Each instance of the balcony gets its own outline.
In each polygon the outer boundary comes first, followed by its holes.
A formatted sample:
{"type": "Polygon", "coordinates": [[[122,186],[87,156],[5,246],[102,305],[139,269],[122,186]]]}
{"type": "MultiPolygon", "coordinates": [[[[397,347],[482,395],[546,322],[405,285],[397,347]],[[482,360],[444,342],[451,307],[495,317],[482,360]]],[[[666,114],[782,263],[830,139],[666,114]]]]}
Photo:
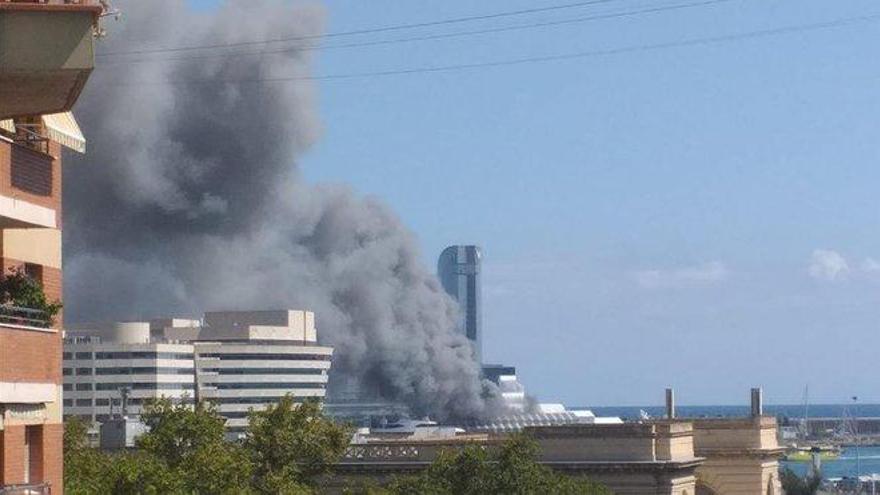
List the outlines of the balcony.
{"type": "Polygon", "coordinates": [[[41,483],[39,484],[24,484],[0,486],[0,495],[51,495],[51,486],[47,483],[41,483]]]}
{"type": "Polygon", "coordinates": [[[52,319],[46,312],[41,310],[4,304],[0,304],[0,326],[45,331],[50,329],[52,325],[52,319]]]}
{"type": "Polygon", "coordinates": [[[97,0],[0,0],[0,119],[61,112],[70,110],[80,94],[94,66],[94,33],[103,8],[97,0]]]}

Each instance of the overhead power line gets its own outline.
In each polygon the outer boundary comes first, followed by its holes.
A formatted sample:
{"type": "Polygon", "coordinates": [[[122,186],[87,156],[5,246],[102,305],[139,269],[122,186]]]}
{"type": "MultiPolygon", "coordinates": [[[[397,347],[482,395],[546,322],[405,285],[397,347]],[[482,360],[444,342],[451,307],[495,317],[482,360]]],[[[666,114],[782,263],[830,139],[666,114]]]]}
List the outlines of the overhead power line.
{"type": "Polygon", "coordinates": [[[171,57],[155,57],[105,62],[100,66],[111,66],[115,65],[170,60],[189,60],[223,58],[232,58],[246,56],[260,56],[305,51],[356,48],[413,42],[437,40],[531,29],[556,26],[627,17],[700,7],[741,0],[702,0],[702,1],[648,8],[612,13],[578,17],[574,18],[474,30],[402,38],[324,45],[319,44],[257,51],[206,54],[171,57]]]}
{"type": "Polygon", "coordinates": [[[268,78],[240,79],[211,79],[144,82],[125,84],[134,86],[147,85],[190,85],[226,83],[231,84],[245,84],[302,81],[315,81],[371,78],[414,74],[437,73],[476,69],[570,60],[644,52],[686,47],[717,44],[803,32],[834,28],[861,23],[866,23],[880,20],[880,13],[862,16],[850,17],[819,23],[797,25],[718,36],[694,38],[685,40],[651,44],[636,45],[625,47],[542,56],[528,57],[485,62],[455,64],[429,67],[421,67],[376,71],[308,76],[299,76],[268,78]]]}
{"type": "Polygon", "coordinates": [[[620,0],[589,0],[579,2],[511,11],[498,12],[487,14],[454,18],[432,21],[384,26],[314,35],[308,35],[238,42],[158,48],[98,53],[98,57],[131,55],[136,54],[162,53],[237,47],[296,41],[308,41],[357,35],[382,33],[403,30],[435,26],[446,25],[516,16],[588,6],[615,2],[620,0]]]}

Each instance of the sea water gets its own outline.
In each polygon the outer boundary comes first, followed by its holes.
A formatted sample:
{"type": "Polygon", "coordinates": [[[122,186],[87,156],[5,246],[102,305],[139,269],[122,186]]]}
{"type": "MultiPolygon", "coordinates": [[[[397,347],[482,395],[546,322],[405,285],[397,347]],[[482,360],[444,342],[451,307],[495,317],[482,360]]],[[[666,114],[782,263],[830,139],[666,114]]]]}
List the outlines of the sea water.
{"type": "MultiPolygon", "coordinates": [[[[831,460],[822,460],[821,465],[821,473],[824,478],[832,478],[853,477],[857,474],[857,465],[861,475],[880,473],[880,447],[844,447],[839,458],[831,460]]],[[[810,462],[790,462],[784,461],[780,463],[802,476],[806,475],[809,468],[810,462]]]]}

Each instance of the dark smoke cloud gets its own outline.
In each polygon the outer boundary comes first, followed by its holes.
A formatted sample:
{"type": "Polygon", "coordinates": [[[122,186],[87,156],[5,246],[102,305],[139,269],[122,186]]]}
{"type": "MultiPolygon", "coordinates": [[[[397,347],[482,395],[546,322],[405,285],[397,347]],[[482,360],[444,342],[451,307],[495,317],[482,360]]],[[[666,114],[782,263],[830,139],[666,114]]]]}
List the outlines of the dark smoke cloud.
{"type": "MultiPolygon", "coordinates": [[[[467,340],[454,331],[456,308],[421,262],[414,236],[386,206],[374,199],[362,197],[343,186],[305,184],[298,175],[296,159],[318,139],[321,130],[315,112],[315,88],[311,82],[229,83],[236,80],[310,75],[311,52],[295,50],[279,55],[192,58],[193,52],[101,58],[76,111],[89,140],[89,153],[82,158],[70,156],[65,166],[66,318],[70,321],[137,318],[172,314],[195,315],[206,309],[306,308],[315,310],[322,340],[336,347],[333,375],[361,380],[363,387],[387,399],[406,401],[418,412],[440,417],[476,415],[486,410],[485,392],[467,340]]],[[[104,53],[159,46],[181,46],[320,34],[324,12],[317,6],[292,3],[228,2],[220,11],[203,14],[189,12],[183,0],[114,2],[124,13],[122,21],[107,21],[108,36],[99,44],[104,53]]]]}

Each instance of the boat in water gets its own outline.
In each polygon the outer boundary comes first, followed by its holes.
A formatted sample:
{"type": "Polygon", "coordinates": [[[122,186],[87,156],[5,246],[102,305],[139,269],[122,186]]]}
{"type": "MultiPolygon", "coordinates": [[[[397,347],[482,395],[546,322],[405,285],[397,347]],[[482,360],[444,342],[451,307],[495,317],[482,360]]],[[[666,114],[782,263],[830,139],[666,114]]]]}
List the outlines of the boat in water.
{"type": "Polygon", "coordinates": [[[833,445],[822,445],[824,446],[802,447],[792,447],[788,449],[783,459],[790,462],[811,462],[814,454],[818,454],[821,461],[834,460],[839,458],[841,454],[841,448],[833,445]]]}

